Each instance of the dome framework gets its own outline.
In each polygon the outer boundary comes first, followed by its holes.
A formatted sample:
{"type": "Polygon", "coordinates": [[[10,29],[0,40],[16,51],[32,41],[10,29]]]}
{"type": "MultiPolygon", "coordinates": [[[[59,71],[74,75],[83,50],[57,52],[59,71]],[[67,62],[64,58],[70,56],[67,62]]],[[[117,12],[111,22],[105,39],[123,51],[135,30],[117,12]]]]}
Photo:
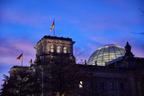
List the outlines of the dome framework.
{"type": "Polygon", "coordinates": [[[121,47],[114,44],[110,44],[108,45],[104,45],[106,46],[97,49],[90,57],[88,61],[88,65],[92,65],[105,66],[107,62],[111,61],[122,56],[124,56],[125,52],[125,49],[121,47]]]}

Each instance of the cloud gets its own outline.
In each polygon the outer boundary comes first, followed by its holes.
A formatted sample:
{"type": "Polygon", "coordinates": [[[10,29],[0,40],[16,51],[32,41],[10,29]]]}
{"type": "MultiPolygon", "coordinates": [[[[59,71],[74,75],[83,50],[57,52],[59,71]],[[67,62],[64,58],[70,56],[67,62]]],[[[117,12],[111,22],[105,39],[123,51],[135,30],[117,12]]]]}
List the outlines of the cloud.
{"type": "Polygon", "coordinates": [[[144,51],[144,50],[140,48],[136,47],[133,47],[132,51],[136,57],[144,57],[144,53],[143,55],[144,51]]]}
{"type": "Polygon", "coordinates": [[[137,34],[144,35],[144,32],[142,32],[140,33],[137,34]]]}
{"type": "Polygon", "coordinates": [[[98,16],[90,15],[90,16],[78,18],[76,17],[71,17],[67,18],[67,22],[68,20],[70,24],[71,23],[74,26],[78,28],[81,32],[88,32],[89,30],[89,33],[93,33],[91,32],[98,33],[99,31],[103,31],[108,32],[107,30],[112,30],[124,32],[130,32],[131,27],[137,25],[141,23],[140,18],[133,17],[123,16],[115,16],[115,17],[111,15],[106,16],[102,15],[104,16],[98,16]]]}
{"type": "Polygon", "coordinates": [[[48,19],[48,17],[40,14],[36,12],[30,13],[29,14],[21,11],[10,10],[9,8],[9,10],[5,10],[3,9],[1,13],[2,14],[1,17],[1,21],[10,23],[21,24],[22,25],[36,27],[41,26],[45,24],[47,25],[48,19]]]}
{"type": "Polygon", "coordinates": [[[144,35],[144,32],[132,32],[132,34],[137,35],[144,35]]]}
{"type": "Polygon", "coordinates": [[[21,40],[9,40],[1,39],[0,42],[0,54],[1,52],[0,57],[1,59],[0,64],[14,64],[14,65],[19,63],[16,59],[17,56],[23,52],[24,54],[24,62],[27,66],[28,60],[31,60],[29,59],[34,58],[35,51],[33,47],[33,44],[27,41],[21,40]]]}

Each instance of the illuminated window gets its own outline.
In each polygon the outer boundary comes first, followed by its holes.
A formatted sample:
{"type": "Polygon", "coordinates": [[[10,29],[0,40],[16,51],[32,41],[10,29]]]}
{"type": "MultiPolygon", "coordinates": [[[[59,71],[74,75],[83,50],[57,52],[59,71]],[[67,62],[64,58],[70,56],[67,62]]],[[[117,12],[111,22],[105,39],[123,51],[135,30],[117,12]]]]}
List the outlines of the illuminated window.
{"type": "Polygon", "coordinates": [[[54,45],[51,45],[50,50],[52,52],[54,52],[54,45]]]}
{"type": "Polygon", "coordinates": [[[49,45],[46,45],[46,51],[49,52],[49,45]]]}
{"type": "Polygon", "coordinates": [[[83,88],[83,81],[80,81],[79,84],[79,88],[83,88]]]}
{"type": "Polygon", "coordinates": [[[60,53],[61,51],[61,47],[59,45],[57,48],[57,53],[60,53]]]}
{"type": "Polygon", "coordinates": [[[64,47],[63,50],[64,53],[67,53],[67,47],[64,47]]]}

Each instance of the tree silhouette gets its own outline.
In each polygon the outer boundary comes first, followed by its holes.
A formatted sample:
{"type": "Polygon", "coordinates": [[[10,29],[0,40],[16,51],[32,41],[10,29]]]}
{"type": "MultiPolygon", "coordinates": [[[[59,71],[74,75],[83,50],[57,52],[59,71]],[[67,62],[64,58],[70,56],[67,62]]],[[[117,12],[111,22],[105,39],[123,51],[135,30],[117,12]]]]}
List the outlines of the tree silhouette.
{"type": "Polygon", "coordinates": [[[1,96],[28,96],[26,95],[31,96],[35,94],[35,93],[39,93],[40,88],[38,83],[36,74],[30,72],[22,71],[24,70],[20,70],[13,76],[9,76],[11,77],[4,75],[4,82],[2,86],[1,92],[1,96]]]}
{"type": "Polygon", "coordinates": [[[0,95],[3,96],[9,96],[10,95],[7,89],[9,89],[9,85],[8,84],[9,80],[9,76],[5,75],[4,76],[4,80],[3,78],[4,83],[3,83],[0,95]]]}

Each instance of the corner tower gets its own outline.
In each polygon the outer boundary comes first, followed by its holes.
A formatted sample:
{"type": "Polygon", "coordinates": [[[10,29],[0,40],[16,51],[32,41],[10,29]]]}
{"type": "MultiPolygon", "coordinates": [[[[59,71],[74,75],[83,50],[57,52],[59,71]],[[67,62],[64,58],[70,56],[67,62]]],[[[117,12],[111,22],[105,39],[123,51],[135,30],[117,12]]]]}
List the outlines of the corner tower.
{"type": "Polygon", "coordinates": [[[53,36],[45,36],[39,41],[38,41],[35,47],[36,51],[36,55],[35,64],[49,64],[53,63],[57,64],[61,63],[64,64],[68,64],[75,63],[75,58],[73,54],[73,45],[75,42],[70,38],[59,37],[53,36]]]}

